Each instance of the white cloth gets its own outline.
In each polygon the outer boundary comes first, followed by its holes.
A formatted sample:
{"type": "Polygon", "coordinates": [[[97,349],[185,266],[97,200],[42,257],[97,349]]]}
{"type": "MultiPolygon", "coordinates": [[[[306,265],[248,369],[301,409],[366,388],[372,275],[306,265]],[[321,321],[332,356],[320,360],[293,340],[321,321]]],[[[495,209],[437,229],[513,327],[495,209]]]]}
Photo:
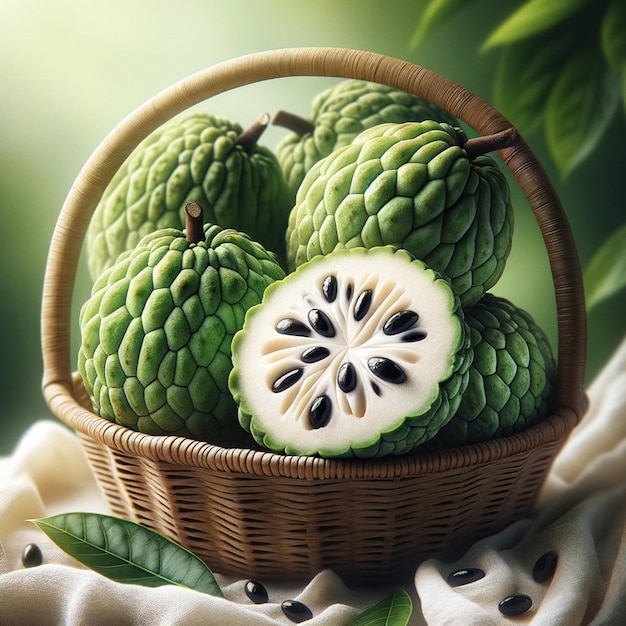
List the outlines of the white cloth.
{"type": "MultiPolygon", "coordinates": [[[[476,543],[460,560],[451,564],[432,559],[416,567],[415,578],[403,584],[414,600],[413,626],[458,624],[484,626],[509,623],[497,607],[502,599],[523,593],[532,600],[532,609],[510,622],[538,626],[621,625],[626,621],[626,341],[588,390],[591,407],[556,460],[531,518],[516,523],[498,534],[476,543]],[[558,560],[554,576],[542,583],[534,582],[531,572],[535,561],[548,551],[556,552],[558,560]],[[466,568],[481,568],[486,575],[478,581],[453,588],[446,581],[448,574],[466,568]]],[[[60,550],[28,520],[71,511],[109,512],[75,435],[53,420],[42,420],[28,430],[12,454],[0,462],[0,625],[19,625],[191,625],[195,624],[229,626],[292,624],[280,610],[281,601],[294,598],[305,603],[314,613],[311,626],[342,626],[396,588],[349,590],[333,572],[322,571],[305,586],[269,585],[270,602],[256,606],[244,595],[245,580],[231,580],[216,574],[226,598],[217,598],[175,586],[149,588],[115,583],[81,566],[60,550]],[[41,566],[25,569],[20,561],[23,547],[32,541],[41,547],[45,560],[41,566]]]]}

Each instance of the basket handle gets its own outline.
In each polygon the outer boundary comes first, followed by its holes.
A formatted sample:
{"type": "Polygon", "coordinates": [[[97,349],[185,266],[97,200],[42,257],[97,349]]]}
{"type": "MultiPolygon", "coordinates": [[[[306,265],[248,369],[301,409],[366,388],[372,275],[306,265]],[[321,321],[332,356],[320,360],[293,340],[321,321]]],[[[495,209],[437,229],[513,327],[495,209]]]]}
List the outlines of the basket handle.
{"type": "MultiPolygon", "coordinates": [[[[51,241],[44,280],[42,307],[43,393],[50,407],[57,414],[56,403],[71,394],[72,384],[69,349],[72,294],[82,243],[91,216],[103,192],[115,173],[136,146],[148,135],[167,120],[193,105],[228,90],[269,79],[293,76],[322,76],[360,79],[383,83],[417,95],[443,108],[483,136],[512,128],[506,118],[480,98],[452,81],[410,62],[366,51],[343,48],[312,47],[282,49],[251,54],[220,63],[191,75],[155,95],[125,118],[109,133],[87,161],[74,182],[62,207],[51,241]]],[[[547,249],[555,290],[558,331],[558,389],[557,406],[571,409],[579,420],[586,407],[586,397],[583,390],[586,354],[586,317],[581,272],[574,240],[562,206],[546,173],[526,143],[520,138],[514,146],[497,151],[522,189],[535,215],[547,249]]]]}

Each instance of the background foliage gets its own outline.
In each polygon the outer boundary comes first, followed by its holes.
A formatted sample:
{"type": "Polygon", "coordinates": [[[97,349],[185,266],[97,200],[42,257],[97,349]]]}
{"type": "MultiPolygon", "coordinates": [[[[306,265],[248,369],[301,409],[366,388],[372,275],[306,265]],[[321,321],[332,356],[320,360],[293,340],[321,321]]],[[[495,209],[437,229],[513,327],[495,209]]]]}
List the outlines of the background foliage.
{"type": "MultiPolygon", "coordinates": [[[[623,145],[626,131],[622,106],[615,105],[616,94],[623,100],[623,65],[606,65],[602,83],[587,82],[587,86],[605,85],[606,103],[585,101],[586,117],[593,121],[595,142],[579,139],[587,146],[565,167],[547,133],[547,112],[533,114],[532,103],[551,99],[538,94],[557,84],[556,73],[564,69],[564,60],[578,56],[587,64],[582,34],[567,56],[559,56],[558,44],[542,65],[518,63],[520,70],[506,70],[505,60],[514,67],[513,50],[545,37],[548,50],[552,26],[511,44],[488,38],[524,4],[575,5],[580,13],[571,13],[566,24],[577,24],[597,46],[600,23],[619,24],[623,17],[623,2],[599,0],[502,1],[474,0],[455,1],[399,0],[391,4],[382,0],[264,0],[228,0],[181,0],[174,8],[169,0],[115,0],[88,2],[77,0],[0,0],[0,139],[0,215],[2,219],[0,326],[0,455],[9,452],[25,428],[35,420],[51,416],[41,396],[40,315],[42,284],[48,245],[60,207],[80,168],[105,135],[128,113],[167,86],[203,68],[226,59],[261,50],[297,46],[334,46],[366,49],[412,61],[448,77],[500,108],[520,129],[553,180],[569,217],[584,268],[604,241],[624,222],[620,185],[624,175],[623,145]],[[518,74],[526,81],[524,90],[509,82],[518,74]],[[610,21],[601,17],[610,11],[616,15],[610,21]]],[[[505,274],[495,291],[530,311],[553,340],[556,328],[550,276],[542,240],[522,194],[512,185],[517,224],[514,245],[505,274]]],[[[286,108],[307,116],[311,98],[334,79],[292,78],[262,83],[215,97],[202,108],[247,124],[262,112],[286,108]]],[[[624,335],[626,324],[622,311],[626,300],[622,293],[598,302],[589,315],[589,379],[596,373],[624,335]]],[[[75,293],[76,308],[88,295],[89,284],[83,267],[78,277],[75,293]]],[[[284,132],[272,127],[264,137],[266,145],[273,147],[284,132]]],[[[624,60],[622,44],[611,44],[611,58],[624,60]]],[[[621,28],[604,26],[607,40],[621,28]]]]}
{"type": "MultiPolygon", "coordinates": [[[[565,181],[589,159],[612,158],[604,149],[607,132],[616,116],[623,118],[626,111],[626,2],[622,0],[519,0],[505,19],[495,24],[485,24],[489,32],[479,48],[482,53],[499,52],[493,83],[493,104],[523,133],[542,132],[551,158],[558,168],[561,179],[565,181]]],[[[626,287],[626,224],[607,238],[591,259],[584,273],[588,309],[626,287]]],[[[473,1],[445,0],[430,0],[420,19],[411,41],[414,49],[443,23],[456,14],[466,11],[473,1]]]]}

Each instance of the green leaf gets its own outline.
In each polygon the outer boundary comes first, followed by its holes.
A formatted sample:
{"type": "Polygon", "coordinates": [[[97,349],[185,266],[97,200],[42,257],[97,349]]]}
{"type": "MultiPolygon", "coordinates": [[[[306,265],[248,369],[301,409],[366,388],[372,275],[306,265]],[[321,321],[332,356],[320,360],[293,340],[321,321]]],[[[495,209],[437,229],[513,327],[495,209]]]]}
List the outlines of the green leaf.
{"type": "Polygon", "coordinates": [[[494,104],[522,133],[530,133],[541,125],[547,97],[560,70],[576,42],[576,38],[568,33],[556,38],[551,32],[548,36],[542,35],[505,47],[499,60],[494,81],[494,104]]]}
{"type": "Polygon", "coordinates": [[[626,2],[623,0],[612,0],[609,4],[604,15],[600,31],[602,47],[605,57],[608,63],[611,67],[617,68],[626,63],[626,2]]]}
{"type": "Polygon", "coordinates": [[[561,173],[565,177],[591,153],[597,145],[616,111],[621,98],[617,76],[607,69],[594,38],[590,38],[586,43],[582,42],[566,62],[558,76],[550,93],[546,105],[545,118],[546,138],[549,150],[561,173]]]}
{"type": "Polygon", "coordinates": [[[515,11],[501,24],[491,34],[482,46],[483,50],[497,46],[510,44],[546,31],[556,25],[562,23],[581,9],[592,0],[529,0],[515,11]]]}
{"type": "Polygon", "coordinates": [[[626,287],[626,224],[611,235],[595,254],[591,260],[583,275],[587,310],[589,310],[599,303],[614,295],[626,287]]]}
{"type": "Polygon", "coordinates": [[[427,33],[431,31],[460,9],[468,5],[471,0],[431,0],[423,13],[409,44],[411,48],[415,48],[423,39],[427,33]]]}
{"type": "Polygon", "coordinates": [[[369,608],[359,615],[351,622],[350,626],[407,626],[412,613],[412,602],[410,597],[404,589],[399,589],[375,605],[369,608]]]}
{"type": "Polygon", "coordinates": [[[117,582],[153,587],[168,584],[178,585],[215,596],[222,596],[222,592],[211,571],[199,558],[186,549],[156,532],[130,521],[106,515],[91,513],[74,512],[35,520],[31,520],[63,550],[91,569],[117,582]]]}

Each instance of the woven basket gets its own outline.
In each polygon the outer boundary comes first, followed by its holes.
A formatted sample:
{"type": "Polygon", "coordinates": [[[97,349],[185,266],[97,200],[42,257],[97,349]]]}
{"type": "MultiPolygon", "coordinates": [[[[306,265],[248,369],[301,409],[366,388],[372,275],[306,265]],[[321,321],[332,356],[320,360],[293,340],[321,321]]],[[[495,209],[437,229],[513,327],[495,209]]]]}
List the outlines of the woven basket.
{"type": "Polygon", "coordinates": [[[369,460],[340,460],[289,456],[245,449],[227,449],[181,437],[144,435],[97,417],[70,363],[70,323],[73,287],[84,233],[101,194],[121,164],[142,139],[174,115],[214,95],[259,81],[288,76],[327,76],[363,79],[392,85],[434,102],[484,136],[512,127],[498,111],[457,84],[412,63],[366,51],[331,48],[306,48],[269,51],[244,56],[203,70],[165,89],[129,115],[107,136],[82,169],[64,203],[51,242],[44,285],[42,319],[44,369],[43,392],[52,412],[77,432],[113,512],[157,530],[195,552],[216,572],[264,579],[305,579],[327,567],[349,582],[366,584],[408,577],[426,557],[455,558],[473,542],[528,514],[553,459],[586,408],[583,380],[586,349],[586,323],[580,269],[574,243],[563,209],[545,172],[523,140],[498,152],[521,188],[535,214],[547,248],[554,281],[558,323],[558,393],[555,414],[515,436],[433,453],[369,460]]]}

